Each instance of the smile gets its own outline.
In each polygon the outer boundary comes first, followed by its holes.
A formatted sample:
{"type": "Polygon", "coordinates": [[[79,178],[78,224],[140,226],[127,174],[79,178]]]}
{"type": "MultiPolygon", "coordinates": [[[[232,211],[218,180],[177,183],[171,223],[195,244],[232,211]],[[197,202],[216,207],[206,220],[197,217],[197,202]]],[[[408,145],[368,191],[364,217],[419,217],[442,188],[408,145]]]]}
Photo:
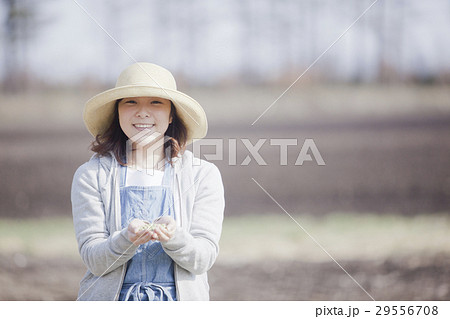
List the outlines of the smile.
{"type": "Polygon", "coordinates": [[[147,129],[145,128],[149,129],[153,127],[155,125],[153,124],[133,124],[133,126],[139,129],[147,129]]]}

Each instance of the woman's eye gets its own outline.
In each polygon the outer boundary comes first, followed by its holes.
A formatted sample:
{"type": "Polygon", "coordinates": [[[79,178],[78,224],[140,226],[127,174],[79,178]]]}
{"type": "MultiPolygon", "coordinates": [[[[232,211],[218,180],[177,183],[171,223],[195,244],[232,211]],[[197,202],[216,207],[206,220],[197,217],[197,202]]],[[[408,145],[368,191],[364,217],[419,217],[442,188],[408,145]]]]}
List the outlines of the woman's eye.
{"type": "Polygon", "coordinates": [[[152,104],[162,104],[162,102],[155,100],[150,103],[152,104]]]}

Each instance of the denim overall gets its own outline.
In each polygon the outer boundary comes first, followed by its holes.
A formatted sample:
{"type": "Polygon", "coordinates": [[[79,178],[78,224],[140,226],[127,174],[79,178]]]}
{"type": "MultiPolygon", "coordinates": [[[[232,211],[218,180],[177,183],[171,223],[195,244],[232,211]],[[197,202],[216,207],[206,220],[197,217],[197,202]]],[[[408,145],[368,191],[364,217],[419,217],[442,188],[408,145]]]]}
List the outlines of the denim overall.
{"type": "MultiPolygon", "coordinates": [[[[122,288],[118,299],[122,301],[128,300],[133,301],[157,301],[176,300],[176,292],[174,276],[174,268],[173,261],[164,251],[160,242],[150,241],[139,246],[131,260],[128,261],[128,265],[122,288]]],[[[163,180],[161,186],[126,186],[126,177],[127,167],[121,165],[120,172],[120,190],[122,227],[127,227],[132,219],[137,218],[151,222],[162,215],[174,217],[173,206],[173,196],[172,192],[173,170],[168,161],[165,166],[163,180]]]]}

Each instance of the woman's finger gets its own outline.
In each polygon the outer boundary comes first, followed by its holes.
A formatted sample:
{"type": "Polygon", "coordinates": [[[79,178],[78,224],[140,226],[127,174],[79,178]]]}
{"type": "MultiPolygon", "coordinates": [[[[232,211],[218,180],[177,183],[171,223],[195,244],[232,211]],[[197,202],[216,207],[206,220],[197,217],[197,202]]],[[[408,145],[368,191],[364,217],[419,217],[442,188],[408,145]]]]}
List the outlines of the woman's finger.
{"type": "Polygon", "coordinates": [[[159,241],[165,242],[169,240],[172,236],[170,232],[165,228],[160,227],[156,229],[155,232],[157,232],[159,239],[159,241]]]}
{"type": "Polygon", "coordinates": [[[133,242],[138,245],[143,244],[151,240],[154,233],[154,232],[148,230],[145,230],[141,231],[136,234],[133,242]]]}
{"type": "Polygon", "coordinates": [[[170,238],[174,233],[176,229],[176,223],[174,219],[170,216],[162,216],[160,217],[154,221],[154,223],[164,225],[163,232],[170,238]]]}
{"type": "Polygon", "coordinates": [[[167,224],[167,229],[168,233],[173,234],[175,232],[176,228],[176,224],[169,224],[168,226],[167,224]]]}
{"type": "Polygon", "coordinates": [[[146,224],[145,223],[145,222],[139,219],[134,219],[129,223],[128,227],[128,231],[132,234],[136,234],[138,235],[146,224]]]}
{"type": "Polygon", "coordinates": [[[161,232],[158,233],[159,241],[161,242],[165,242],[169,240],[169,237],[165,234],[161,232]]]}
{"type": "Polygon", "coordinates": [[[158,235],[154,230],[153,233],[151,237],[151,240],[159,240],[159,236],[158,235]]]}

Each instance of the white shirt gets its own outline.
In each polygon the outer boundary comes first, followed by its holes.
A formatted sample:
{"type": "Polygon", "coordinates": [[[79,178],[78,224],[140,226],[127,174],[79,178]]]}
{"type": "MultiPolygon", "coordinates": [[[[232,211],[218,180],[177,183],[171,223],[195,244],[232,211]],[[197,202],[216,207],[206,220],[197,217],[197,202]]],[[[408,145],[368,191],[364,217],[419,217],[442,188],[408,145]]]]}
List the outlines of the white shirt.
{"type": "Polygon", "coordinates": [[[162,185],[163,178],[164,174],[164,171],[156,170],[147,170],[149,171],[144,170],[140,171],[129,167],[128,166],[126,176],[126,181],[125,186],[158,186],[162,185]]]}

